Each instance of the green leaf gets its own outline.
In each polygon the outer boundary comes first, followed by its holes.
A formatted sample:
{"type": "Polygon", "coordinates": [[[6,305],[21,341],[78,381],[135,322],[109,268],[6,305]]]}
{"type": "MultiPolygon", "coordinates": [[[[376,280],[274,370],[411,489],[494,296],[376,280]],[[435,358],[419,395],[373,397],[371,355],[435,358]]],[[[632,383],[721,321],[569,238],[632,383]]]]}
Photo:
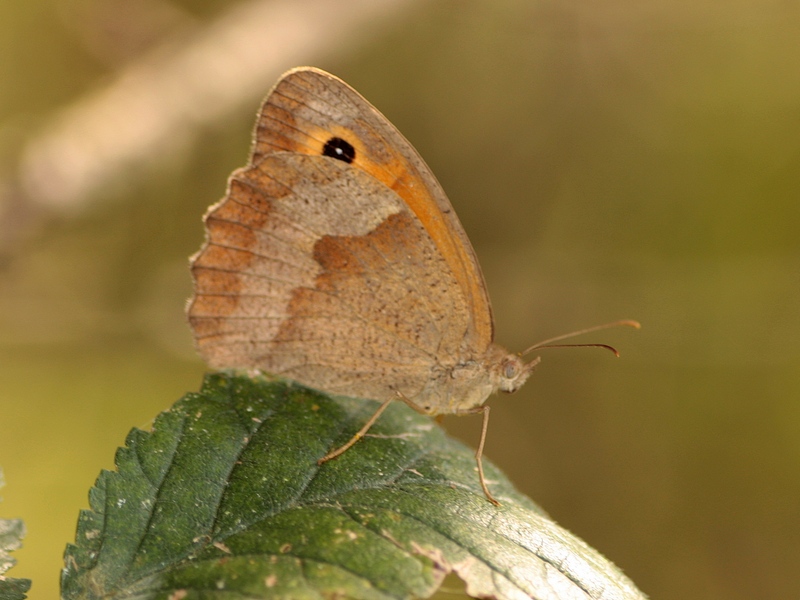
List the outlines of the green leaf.
{"type": "MultiPolygon", "coordinates": [[[[21,547],[21,540],[25,534],[25,528],[23,522],[18,519],[0,519],[0,600],[21,600],[26,598],[26,592],[30,589],[31,582],[27,579],[9,578],[4,575],[16,562],[9,553],[21,547]]],[[[3,474],[0,470],[0,488],[4,487],[3,474]]]]}
{"type": "Polygon", "coordinates": [[[487,478],[502,507],[495,507],[485,499],[479,486],[472,450],[451,439],[430,420],[398,402],[389,407],[365,438],[339,457],[318,467],[317,462],[328,450],[347,441],[377,406],[375,402],[329,396],[284,382],[218,373],[208,376],[200,393],[188,395],[156,419],[151,433],[133,430],[116,456],[117,472],[102,472],[90,494],[91,509],[80,515],[75,545],[68,546],[61,586],[64,599],[118,596],[129,598],[334,598],[383,599],[430,597],[451,570],[464,580],[470,595],[499,598],[644,598],[611,563],[551,521],[535,504],[517,492],[500,472],[486,461],[487,478]]]}

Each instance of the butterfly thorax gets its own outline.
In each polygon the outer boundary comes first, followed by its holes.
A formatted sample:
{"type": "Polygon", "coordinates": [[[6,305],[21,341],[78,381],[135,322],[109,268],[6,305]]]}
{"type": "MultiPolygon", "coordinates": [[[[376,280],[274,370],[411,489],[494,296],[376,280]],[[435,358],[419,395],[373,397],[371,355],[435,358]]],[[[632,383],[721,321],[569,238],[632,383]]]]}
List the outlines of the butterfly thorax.
{"type": "Polygon", "coordinates": [[[513,392],[523,385],[528,378],[535,364],[525,364],[518,355],[510,353],[498,345],[492,344],[483,356],[470,356],[449,364],[436,364],[432,369],[432,375],[428,383],[412,401],[431,415],[448,414],[461,414],[482,405],[490,395],[497,391],[513,392]]]}

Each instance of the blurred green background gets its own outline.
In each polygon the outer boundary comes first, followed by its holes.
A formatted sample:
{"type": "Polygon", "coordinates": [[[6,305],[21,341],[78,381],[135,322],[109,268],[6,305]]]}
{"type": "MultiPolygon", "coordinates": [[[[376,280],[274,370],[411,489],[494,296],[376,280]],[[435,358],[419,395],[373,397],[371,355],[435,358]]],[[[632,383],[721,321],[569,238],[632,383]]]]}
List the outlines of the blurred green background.
{"type": "MultiPolygon", "coordinates": [[[[662,599],[796,598],[800,553],[800,4],[775,0],[542,1],[225,2],[218,0],[30,0],[0,3],[0,464],[7,480],[0,516],[25,518],[29,533],[13,576],[34,578],[31,598],[55,598],[64,545],[73,539],[76,520],[99,469],[113,467],[113,454],[131,427],[142,427],[185,392],[197,389],[205,368],[194,354],[182,308],[191,288],[186,259],[204,239],[200,216],[223,195],[229,171],[245,164],[256,107],[282,70],[310,62],[344,78],[389,117],[416,146],[442,182],[478,252],[493,302],[499,342],[515,351],[546,337],[619,318],[638,318],[643,331],[616,330],[591,337],[618,346],[621,359],[593,350],[549,350],[533,379],[517,395],[495,397],[486,453],[559,522],[616,562],[649,596],[662,599]],[[236,13],[264,6],[264,35],[236,34],[236,13]],[[219,69],[214,78],[202,73],[212,63],[219,69]]],[[[478,439],[479,419],[447,418],[446,428],[474,446],[478,439]]]]}

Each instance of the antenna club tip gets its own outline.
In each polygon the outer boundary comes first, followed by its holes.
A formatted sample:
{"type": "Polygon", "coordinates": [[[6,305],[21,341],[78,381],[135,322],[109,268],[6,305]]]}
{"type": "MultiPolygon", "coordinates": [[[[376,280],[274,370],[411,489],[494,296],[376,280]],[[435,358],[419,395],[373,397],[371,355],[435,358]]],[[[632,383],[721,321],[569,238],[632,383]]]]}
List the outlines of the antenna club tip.
{"type": "Polygon", "coordinates": [[[632,327],[636,329],[641,329],[641,323],[637,321],[633,320],[624,320],[619,322],[620,325],[624,326],[628,326],[632,327]]]}

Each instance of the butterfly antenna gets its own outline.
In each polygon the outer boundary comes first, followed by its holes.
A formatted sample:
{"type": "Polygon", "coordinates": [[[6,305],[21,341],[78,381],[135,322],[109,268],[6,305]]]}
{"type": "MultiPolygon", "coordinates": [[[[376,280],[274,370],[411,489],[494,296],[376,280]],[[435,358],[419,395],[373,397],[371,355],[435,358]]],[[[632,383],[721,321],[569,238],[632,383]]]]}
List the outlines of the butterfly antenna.
{"type": "Polygon", "coordinates": [[[612,346],[606,344],[598,343],[566,344],[553,344],[555,342],[593,332],[620,326],[626,326],[633,327],[637,329],[641,328],[640,322],[632,320],[621,320],[595,326],[588,328],[579,330],[544,340],[533,345],[522,352],[519,356],[523,356],[535,350],[545,348],[572,347],[594,347],[603,348],[609,350],[619,357],[619,352],[612,346]]]}

